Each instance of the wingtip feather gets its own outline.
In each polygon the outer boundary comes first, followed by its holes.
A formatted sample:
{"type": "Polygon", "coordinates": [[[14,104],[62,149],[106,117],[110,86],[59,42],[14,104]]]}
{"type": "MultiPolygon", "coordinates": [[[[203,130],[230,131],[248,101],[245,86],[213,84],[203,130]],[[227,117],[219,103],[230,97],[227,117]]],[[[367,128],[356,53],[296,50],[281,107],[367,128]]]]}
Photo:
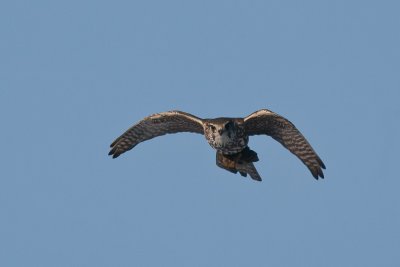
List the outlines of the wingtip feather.
{"type": "Polygon", "coordinates": [[[319,158],[317,160],[322,169],[326,169],[326,167],[322,160],[319,158]]]}
{"type": "Polygon", "coordinates": [[[317,181],[319,178],[324,179],[324,174],[321,168],[318,166],[319,167],[309,168],[312,175],[317,181]]]}
{"type": "Polygon", "coordinates": [[[122,154],[116,150],[118,149],[115,147],[114,147],[109,151],[108,155],[111,156],[113,157],[111,158],[116,158],[120,156],[118,155],[122,154]]]}

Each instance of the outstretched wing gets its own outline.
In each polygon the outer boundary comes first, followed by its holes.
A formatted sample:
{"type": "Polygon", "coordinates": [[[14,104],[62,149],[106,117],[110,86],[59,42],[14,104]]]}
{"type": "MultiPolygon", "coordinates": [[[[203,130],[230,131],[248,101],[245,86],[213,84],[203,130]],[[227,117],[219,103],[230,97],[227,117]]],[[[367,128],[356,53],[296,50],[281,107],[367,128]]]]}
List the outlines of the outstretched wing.
{"type": "Polygon", "coordinates": [[[131,149],[141,142],[163,135],[180,132],[190,132],[203,134],[203,120],[186,112],[176,111],[169,111],[151,115],[145,118],[130,128],[110,145],[111,149],[108,155],[112,155],[114,159],[121,154],[131,149]]]}
{"type": "Polygon", "coordinates": [[[279,142],[291,152],[297,156],[308,168],[311,172],[314,178],[318,179],[318,177],[325,178],[322,169],[325,169],[325,165],[313,149],[306,139],[294,125],[290,121],[279,115],[267,109],[263,109],[255,112],[244,118],[245,128],[248,135],[258,135],[265,134],[270,136],[279,142]]]}

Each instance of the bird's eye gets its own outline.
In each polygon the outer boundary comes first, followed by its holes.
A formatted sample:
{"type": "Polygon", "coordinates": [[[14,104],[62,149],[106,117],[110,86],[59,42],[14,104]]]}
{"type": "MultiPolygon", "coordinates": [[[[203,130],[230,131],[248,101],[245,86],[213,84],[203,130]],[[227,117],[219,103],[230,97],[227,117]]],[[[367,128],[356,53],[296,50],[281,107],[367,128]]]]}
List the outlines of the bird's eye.
{"type": "Polygon", "coordinates": [[[229,122],[225,124],[225,129],[228,130],[233,127],[233,123],[234,122],[230,121],[229,122]]]}
{"type": "Polygon", "coordinates": [[[216,131],[216,127],[214,125],[210,125],[211,130],[214,132],[216,131]]]}

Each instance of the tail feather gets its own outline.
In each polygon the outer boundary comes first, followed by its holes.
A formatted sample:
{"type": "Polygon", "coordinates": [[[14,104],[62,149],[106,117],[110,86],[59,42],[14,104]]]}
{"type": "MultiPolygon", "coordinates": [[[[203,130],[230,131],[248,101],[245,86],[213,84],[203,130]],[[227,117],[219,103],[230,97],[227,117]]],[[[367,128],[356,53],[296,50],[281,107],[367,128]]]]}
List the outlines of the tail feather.
{"type": "Polygon", "coordinates": [[[245,154],[241,152],[233,155],[225,155],[220,152],[216,152],[216,163],[218,167],[222,168],[231,172],[235,173],[239,172],[242,176],[246,177],[248,173],[252,179],[258,181],[262,180],[258,172],[253,163],[254,161],[258,161],[257,154],[253,151],[254,154],[248,154],[247,150],[245,154]]]}
{"type": "Polygon", "coordinates": [[[262,181],[262,179],[259,174],[253,163],[249,162],[251,163],[246,163],[242,164],[240,163],[236,164],[236,169],[240,172],[246,173],[249,174],[252,179],[258,181],[262,181]]]}

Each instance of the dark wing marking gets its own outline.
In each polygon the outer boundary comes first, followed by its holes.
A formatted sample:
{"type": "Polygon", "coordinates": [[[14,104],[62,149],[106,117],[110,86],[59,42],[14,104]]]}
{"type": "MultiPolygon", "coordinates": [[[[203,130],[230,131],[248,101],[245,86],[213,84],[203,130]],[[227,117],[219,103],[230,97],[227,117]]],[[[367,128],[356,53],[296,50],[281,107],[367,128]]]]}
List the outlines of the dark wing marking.
{"type": "Polygon", "coordinates": [[[141,142],[160,136],[167,134],[182,132],[190,132],[203,134],[203,120],[188,113],[177,111],[169,111],[151,115],[145,118],[130,128],[110,145],[111,149],[108,155],[112,155],[114,159],[121,154],[131,149],[141,142]]]}
{"type": "Polygon", "coordinates": [[[325,178],[322,169],[325,169],[325,165],[313,149],[306,139],[294,125],[290,121],[279,115],[267,109],[262,109],[251,114],[244,119],[246,131],[248,135],[258,135],[265,134],[270,136],[279,142],[291,152],[297,156],[308,168],[311,172],[314,178],[318,179],[318,177],[325,178]]]}

